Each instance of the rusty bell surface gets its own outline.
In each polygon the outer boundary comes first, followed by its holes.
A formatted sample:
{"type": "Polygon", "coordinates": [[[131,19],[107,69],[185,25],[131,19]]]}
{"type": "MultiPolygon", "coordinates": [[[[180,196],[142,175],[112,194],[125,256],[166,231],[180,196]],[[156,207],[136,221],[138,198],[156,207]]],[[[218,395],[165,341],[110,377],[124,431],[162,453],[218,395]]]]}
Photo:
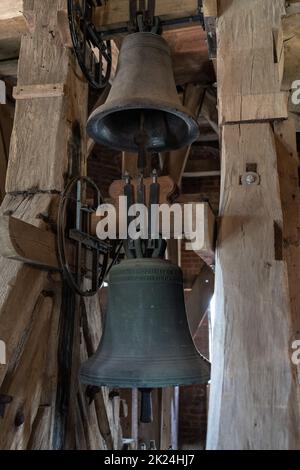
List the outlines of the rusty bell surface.
{"type": "Polygon", "coordinates": [[[180,385],[207,383],[210,377],[210,364],[204,357],[198,354],[190,334],[185,311],[182,272],[180,268],[167,261],[159,259],[129,259],[112,268],[109,280],[108,308],[103,335],[96,353],[80,367],[80,380],[86,384],[123,388],[153,388],[180,385]]]}
{"type": "Polygon", "coordinates": [[[108,99],[105,104],[99,107],[93,112],[88,121],[87,130],[90,136],[97,142],[122,151],[139,152],[136,138],[141,126],[141,120],[143,120],[143,127],[148,137],[147,147],[148,151],[164,151],[177,149],[190,144],[197,139],[199,131],[197,122],[192,114],[181,103],[176,88],[172,65],[171,54],[168,44],[161,36],[147,32],[130,34],[124,40],[120,51],[117,70],[108,99]]]}

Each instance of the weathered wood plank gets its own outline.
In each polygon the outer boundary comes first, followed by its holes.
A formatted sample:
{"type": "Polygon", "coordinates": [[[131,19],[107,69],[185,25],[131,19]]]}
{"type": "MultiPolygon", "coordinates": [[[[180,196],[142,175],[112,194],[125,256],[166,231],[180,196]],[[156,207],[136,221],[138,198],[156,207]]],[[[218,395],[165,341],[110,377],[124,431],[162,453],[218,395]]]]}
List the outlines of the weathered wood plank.
{"type": "MultiPolygon", "coordinates": [[[[190,151],[191,146],[189,146],[181,149],[165,153],[165,160],[164,165],[166,170],[175,183],[179,186],[181,185],[182,176],[184,171],[185,167],[190,151]]],[[[201,85],[197,84],[190,84],[186,87],[183,103],[192,114],[198,116],[202,102],[203,97],[205,92],[205,88],[201,85]]]]}
{"type": "Polygon", "coordinates": [[[13,92],[13,98],[17,100],[39,98],[46,98],[53,97],[64,96],[65,92],[65,84],[61,83],[57,83],[53,84],[33,85],[26,85],[14,87],[13,92]]]}
{"type": "MultiPolygon", "coordinates": [[[[127,24],[130,19],[129,14],[129,0],[111,0],[102,7],[96,9],[94,18],[95,24],[101,28],[110,27],[113,25],[127,24]]],[[[174,18],[190,16],[196,14],[198,7],[198,0],[156,0],[156,4],[155,15],[161,17],[174,18]]]]}
{"type": "Polygon", "coordinates": [[[1,203],[5,195],[5,185],[6,173],[9,155],[9,146],[13,124],[13,118],[10,111],[8,105],[4,105],[0,104],[0,126],[1,130],[0,135],[0,201],[1,203]]]}
{"type": "Polygon", "coordinates": [[[292,85],[293,81],[299,80],[300,60],[300,6],[299,9],[299,13],[297,14],[285,17],[282,21],[283,34],[284,48],[284,70],[282,82],[281,87],[282,90],[290,90],[292,85]]]}
{"type": "MultiPolygon", "coordinates": [[[[6,197],[0,211],[2,215],[10,215],[40,228],[46,229],[45,219],[55,220],[57,215],[57,193],[63,189],[68,171],[83,171],[85,166],[85,132],[87,93],[87,86],[80,78],[71,54],[62,46],[57,27],[57,11],[67,6],[65,0],[46,0],[41,3],[27,0],[25,15],[35,6],[36,23],[31,35],[25,35],[22,40],[18,82],[18,86],[44,85],[55,83],[67,83],[68,95],[64,97],[38,98],[17,101],[15,122],[12,140],[7,182],[8,192],[12,193],[6,197]]],[[[8,384],[8,380],[24,393],[24,402],[26,406],[26,419],[23,429],[15,437],[13,425],[7,436],[0,434],[7,448],[22,448],[38,446],[63,448],[66,441],[64,433],[64,416],[68,414],[70,407],[76,412],[75,400],[63,400],[69,393],[68,386],[64,390],[58,389],[59,400],[56,404],[58,335],[62,344],[68,341],[69,328],[65,337],[61,338],[61,327],[58,334],[58,323],[60,308],[55,307],[55,321],[47,325],[46,333],[52,332],[48,339],[52,349],[47,364],[39,364],[44,350],[48,348],[48,341],[41,331],[44,319],[42,306],[34,317],[32,313],[40,293],[49,287],[47,274],[36,269],[24,267],[20,262],[0,258],[0,336],[7,342],[7,365],[0,368],[0,382],[4,381],[3,386],[8,384]],[[24,389],[18,382],[18,371],[22,364],[23,357],[27,361],[22,369],[24,374],[37,374],[35,367],[48,379],[47,384],[32,377],[32,382],[30,386],[23,375],[24,389]],[[42,408],[49,403],[51,418],[48,422],[48,429],[44,428],[40,440],[37,435],[44,422],[42,408]],[[29,342],[28,335],[35,330],[34,340],[29,342]],[[52,440],[55,421],[55,444],[52,440]],[[35,421],[33,433],[30,431],[35,421]],[[60,405],[67,407],[61,410],[60,405]]],[[[70,442],[75,428],[68,429],[70,442]]],[[[59,372],[65,364],[60,356],[59,372]]],[[[59,299],[59,295],[55,291],[52,301],[59,299]]],[[[71,317],[70,327],[74,319],[74,308],[71,317]]],[[[60,317],[60,327],[63,322],[60,317]]]]}
{"type": "Polygon", "coordinates": [[[285,13],[285,2],[281,0],[267,0],[263,2],[256,0],[250,2],[246,0],[224,0],[219,3],[218,34],[218,80],[220,124],[242,121],[253,121],[282,118],[287,118],[284,102],[284,96],[280,94],[280,64],[276,59],[274,44],[274,31],[278,31],[281,26],[281,18],[285,13]],[[236,14],[239,10],[239,21],[236,21],[236,14]],[[273,95],[278,93],[278,97],[273,95]]]}
{"type": "Polygon", "coordinates": [[[9,216],[0,216],[0,255],[6,258],[12,259],[23,262],[32,264],[51,269],[60,269],[56,251],[56,237],[52,232],[41,229],[16,218],[9,216]]]}
{"type": "Polygon", "coordinates": [[[207,445],[209,449],[299,449],[300,438],[298,430],[299,416],[298,400],[299,386],[290,357],[292,321],[286,264],[282,256],[283,239],[280,235],[280,228],[284,228],[274,135],[271,126],[267,124],[258,124],[223,126],[222,164],[225,169],[222,175],[220,212],[221,218],[218,241],[216,269],[216,312],[213,333],[212,381],[211,388],[207,445]],[[258,185],[240,185],[240,176],[244,174],[248,164],[256,164],[260,181],[258,185]],[[229,422],[234,432],[228,433],[229,422]]]}
{"type": "Polygon", "coordinates": [[[219,101],[220,105],[219,108],[220,124],[231,123],[259,121],[287,119],[288,115],[288,105],[289,95],[283,92],[281,93],[272,93],[259,95],[245,95],[225,96],[219,101]]]}
{"type": "Polygon", "coordinates": [[[45,369],[47,353],[47,341],[49,334],[49,327],[52,309],[52,298],[40,296],[37,302],[33,315],[27,338],[27,347],[23,352],[16,370],[8,373],[1,387],[1,392],[12,396],[13,400],[7,409],[4,418],[1,423],[0,444],[2,449],[10,450],[17,449],[25,449],[29,441],[34,420],[39,407],[40,397],[42,392],[43,376],[45,369]],[[17,413],[24,415],[24,423],[18,426],[15,425],[17,413]]]}
{"type": "MultiPolygon", "coordinates": [[[[57,9],[66,3],[61,0],[54,2],[46,1],[40,4],[39,17],[33,35],[23,35],[19,61],[18,82],[18,88],[35,85],[44,87],[49,84],[67,84],[68,92],[67,98],[63,96],[17,100],[14,127],[11,140],[10,157],[7,174],[6,186],[7,192],[25,191],[31,188],[42,190],[62,191],[64,184],[64,177],[68,169],[68,157],[70,153],[68,146],[68,141],[72,133],[71,124],[74,119],[74,113],[75,103],[84,102],[87,91],[87,85],[75,78],[73,72],[68,65],[70,64],[70,51],[62,46],[57,25],[57,9]]],[[[85,149],[85,127],[80,128],[82,150],[85,149]]],[[[86,119],[87,110],[81,105],[81,112],[86,119]]]]}

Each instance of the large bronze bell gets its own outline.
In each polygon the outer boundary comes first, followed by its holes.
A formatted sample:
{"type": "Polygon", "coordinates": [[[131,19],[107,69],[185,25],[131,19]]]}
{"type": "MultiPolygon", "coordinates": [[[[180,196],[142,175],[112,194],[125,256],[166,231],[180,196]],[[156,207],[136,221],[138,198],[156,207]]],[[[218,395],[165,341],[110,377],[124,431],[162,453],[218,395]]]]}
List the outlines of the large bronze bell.
{"type": "Polygon", "coordinates": [[[182,270],[168,261],[148,258],[150,259],[129,259],[114,267],[111,271],[109,281],[109,289],[108,308],[103,335],[97,352],[82,365],[80,371],[80,380],[86,384],[123,388],[153,388],[180,385],[206,383],[210,377],[210,363],[196,351],[189,331],[184,304],[182,270]]]}
{"type": "Polygon", "coordinates": [[[99,107],[93,112],[88,121],[87,130],[90,136],[97,142],[122,151],[138,152],[139,134],[142,126],[147,139],[146,146],[148,151],[163,151],[181,148],[195,141],[198,135],[198,124],[192,115],[181,103],[176,88],[172,67],[170,50],[166,41],[160,35],[144,32],[128,35],[124,40],[120,51],[117,70],[108,99],[105,104],[99,107]]]}

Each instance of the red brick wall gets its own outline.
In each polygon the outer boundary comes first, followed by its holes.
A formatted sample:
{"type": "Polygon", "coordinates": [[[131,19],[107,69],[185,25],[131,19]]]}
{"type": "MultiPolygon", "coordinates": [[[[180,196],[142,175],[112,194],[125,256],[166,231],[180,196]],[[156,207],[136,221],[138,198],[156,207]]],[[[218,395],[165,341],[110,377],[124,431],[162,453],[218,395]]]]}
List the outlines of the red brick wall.
{"type": "Polygon", "coordinates": [[[180,449],[184,448],[203,449],[205,448],[207,422],[207,385],[195,385],[180,388],[179,411],[179,440],[178,445],[180,449]]]}
{"type": "Polygon", "coordinates": [[[196,278],[200,272],[204,263],[204,261],[193,251],[187,251],[185,248],[185,241],[182,241],[181,258],[181,267],[183,271],[184,281],[185,287],[191,288],[196,278]]]}
{"type": "MultiPolygon", "coordinates": [[[[206,435],[207,429],[207,415],[208,409],[207,405],[208,401],[208,389],[206,384],[184,387],[180,387],[179,402],[179,448],[187,447],[196,449],[201,448],[205,448],[206,435]]],[[[209,357],[209,345],[208,336],[209,332],[208,327],[208,317],[206,316],[199,328],[194,338],[195,344],[204,356],[209,357]]]]}

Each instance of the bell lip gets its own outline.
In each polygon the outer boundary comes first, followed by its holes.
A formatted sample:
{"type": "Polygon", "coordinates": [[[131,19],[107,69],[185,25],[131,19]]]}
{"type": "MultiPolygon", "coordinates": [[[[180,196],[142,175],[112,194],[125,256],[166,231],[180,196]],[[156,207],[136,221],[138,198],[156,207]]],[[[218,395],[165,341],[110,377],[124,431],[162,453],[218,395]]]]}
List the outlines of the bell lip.
{"type": "Polygon", "coordinates": [[[93,379],[89,376],[85,374],[81,371],[79,374],[79,379],[80,383],[87,385],[102,386],[117,388],[164,388],[170,386],[183,386],[194,385],[207,384],[211,378],[210,372],[206,376],[204,373],[202,378],[196,377],[194,376],[189,378],[175,379],[170,378],[168,379],[158,379],[158,378],[151,380],[150,378],[148,381],[142,380],[131,380],[126,381],[126,379],[120,381],[109,378],[93,379]],[[121,381],[123,383],[120,385],[121,381]]]}
{"type": "Polygon", "coordinates": [[[189,129],[188,138],[181,142],[179,146],[165,147],[150,147],[149,151],[165,152],[180,149],[191,144],[196,141],[200,134],[199,126],[195,118],[189,110],[183,106],[173,107],[169,103],[161,101],[160,102],[148,100],[141,97],[134,100],[118,102],[111,101],[106,103],[93,111],[89,117],[87,123],[87,133],[95,142],[116,150],[137,153],[137,146],[121,146],[113,145],[108,141],[104,139],[100,139],[96,134],[96,130],[95,128],[99,120],[101,120],[107,116],[123,110],[124,106],[128,110],[133,110],[146,109],[167,112],[183,119],[186,123],[189,129]]]}
{"type": "MultiPolygon", "coordinates": [[[[120,388],[163,388],[169,386],[178,386],[202,384],[208,383],[211,378],[211,362],[201,354],[197,353],[197,359],[201,360],[201,366],[203,369],[201,376],[197,375],[193,375],[181,377],[167,377],[158,377],[152,376],[137,378],[137,377],[129,379],[123,378],[119,380],[108,376],[107,377],[103,376],[101,378],[93,377],[88,373],[85,372],[87,365],[93,356],[92,356],[80,366],[78,376],[80,382],[87,385],[104,386],[120,388]]],[[[136,358],[132,359],[136,361],[136,358]]]]}

